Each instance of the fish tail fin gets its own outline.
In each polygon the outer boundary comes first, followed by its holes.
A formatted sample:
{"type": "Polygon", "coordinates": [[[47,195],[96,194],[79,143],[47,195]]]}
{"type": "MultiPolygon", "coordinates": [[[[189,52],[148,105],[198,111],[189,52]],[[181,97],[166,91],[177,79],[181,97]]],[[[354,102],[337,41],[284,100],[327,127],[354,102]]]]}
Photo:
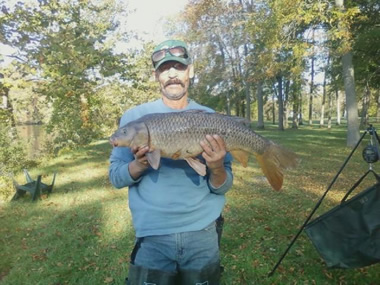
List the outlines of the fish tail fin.
{"type": "Polygon", "coordinates": [[[295,167],[297,163],[297,159],[296,154],[274,143],[271,143],[267,149],[265,150],[263,154],[256,154],[256,158],[260,166],[270,185],[277,191],[281,190],[283,182],[283,170],[290,168],[295,167]]]}

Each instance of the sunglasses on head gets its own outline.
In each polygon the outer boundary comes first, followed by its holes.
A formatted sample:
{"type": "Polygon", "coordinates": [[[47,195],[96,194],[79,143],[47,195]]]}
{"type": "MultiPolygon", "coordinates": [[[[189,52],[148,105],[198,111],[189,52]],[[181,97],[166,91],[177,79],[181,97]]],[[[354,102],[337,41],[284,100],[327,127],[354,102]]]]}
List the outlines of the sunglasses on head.
{"type": "Polygon", "coordinates": [[[175,46],[177,47],[173,47],[160,50],[153,53],[151,58],[154,66],[161,60],[164,58],[165,58],[167,52],[173,56],[184,58],[188,58],[188,56],[187,52],[185,48],[181,46],[175,46]]]}

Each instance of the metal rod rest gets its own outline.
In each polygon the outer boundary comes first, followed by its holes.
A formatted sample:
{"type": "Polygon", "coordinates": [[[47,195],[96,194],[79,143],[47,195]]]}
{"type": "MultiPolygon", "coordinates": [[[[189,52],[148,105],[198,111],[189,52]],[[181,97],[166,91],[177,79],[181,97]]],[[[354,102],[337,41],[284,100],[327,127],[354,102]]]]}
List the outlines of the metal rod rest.
{"type": "MultiPolygon", "coordinates": [[[[370,128],[365,131],[351,152],[344,162],[343,164],[329,185],[327,189],[321,197],[314,208],[305,221],[297,233],[293,238],[289,245],[279,260],[268,275],[268,277],[272,276],[275,272],[278,267],[298,238],[310,220],[321,204],[323,200],[345,167],[348,162],[368,131],[372,131],[373,133],[372,126],[370,126],[370,128]]],[[[375,131],[376,137],[377,135],[375,131]]]]}

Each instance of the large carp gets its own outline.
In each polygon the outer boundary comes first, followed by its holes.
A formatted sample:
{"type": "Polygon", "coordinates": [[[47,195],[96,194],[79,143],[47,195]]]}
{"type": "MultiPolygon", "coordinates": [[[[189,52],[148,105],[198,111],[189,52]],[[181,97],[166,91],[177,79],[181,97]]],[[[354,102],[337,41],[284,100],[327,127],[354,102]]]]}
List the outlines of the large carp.
{"type": "Polygon", "coordinates": [[[150,150],[147,154],[147,158],[149,163],[154,169],[158,169],[161,157],[186,160],[193,169],[199,174],[204,176],[206,173],[206,166],[195,157],[203,152],[200,141],[204,140],[207,134],[212,135],[216,134],[223,138],[227,149],[232,155],[237,160],[245,167],[247,167],[249,155],[254,154],[262,170],[271,186],[276,190],[280,190],[283,183],[283,170],[292,167],[296,166],[296,155],[292,152],[265,138],[254,132],[243,123],[241,118],[228,116],[220,114],[198,110],[190,110],[186,111],[167,113],[154,113],[146,115],[119,128],[110,138],[110,143],[114,146],[134,147],[149,146],[150,150]]]}

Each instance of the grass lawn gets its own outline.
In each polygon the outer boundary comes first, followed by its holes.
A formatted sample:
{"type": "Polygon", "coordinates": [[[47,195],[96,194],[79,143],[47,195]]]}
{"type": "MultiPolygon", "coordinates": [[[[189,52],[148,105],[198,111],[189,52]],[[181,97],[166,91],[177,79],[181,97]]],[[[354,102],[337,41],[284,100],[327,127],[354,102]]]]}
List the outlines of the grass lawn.
{"type": "MultiPolygon", "coordinates": [[[[51,195],[33,203],[28,195],[18,201],[2,203],[0,207],[0,284],[123,284],[128,268],[129,257],[134,241],[134,233],[128,208],[127,189],[117,190],[110,185],[108,178],[108,162],[111,146],[104,140],[73,152],[65,154],[29,171],[33,177],[42,172],[44,182],[51,182],[52,172],[58,172],[55,189],[51,195]]],[[[257,132],[295,151],[301,160],[298,167],[286,173],[282,192],[274,192],[267,183],[254,159],[250,160],[249,167],[243,168],[236,162],[233,166],[235,178],[233,188],[227,194],[227,203],[224,211],[225,223],[221,248],[222,262],[225,268],[222,284],[380,284],[380,265],[348,270],[328,269],[306,235],[302,233],[272,278],[267,276],[321,196],[351,151],[346,146],[346,132],[344,127],[334,127],[330,130],[313,126],[304,126],[297,130],[278,131],[275,127],[268,126],[266,130],[257,132]]],[[[315,217],[338,204],[344,194],[368,168],[361,156],[362,148],[369,142],[365,139],[320,207],[315,217]]],[[[355,193],[374,183],[374,178],[367,178],[355,193]]],[[[21,183],[24,179],[21,173],[16,179],[21,183]]]]}

